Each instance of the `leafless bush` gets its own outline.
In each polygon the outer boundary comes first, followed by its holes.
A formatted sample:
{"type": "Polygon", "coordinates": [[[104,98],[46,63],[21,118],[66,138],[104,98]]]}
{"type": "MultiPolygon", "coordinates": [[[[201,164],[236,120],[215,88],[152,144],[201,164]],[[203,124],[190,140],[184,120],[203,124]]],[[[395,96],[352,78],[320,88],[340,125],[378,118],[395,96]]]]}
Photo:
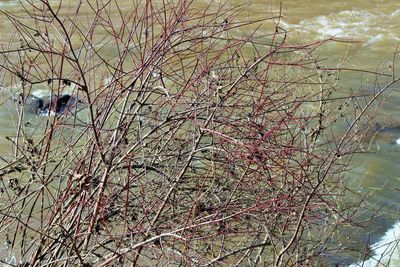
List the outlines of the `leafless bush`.
{"type": "Polygon", "coordinates": [[[337,97],[335,88],[336,70],[327,70],[315,55],[320,45],[333,40],[294,46],[287,42],[287,33],[279,25],[279,15],[258,21],[243,21],[238,18],[245,6],[235,8],[212,4],[201,10],[193,9],[191,1],[164,1],[158,5],[148,2],[124,9],[115,1],[82,1],[73,5],[29,0],[24,4],[25,16],[6,14],[15,27],[16,35],[7,47],[2,48],[2,69],[6,71],[24,103],[29,95],[39,88],[58,95],[66,91],[73,92],[81,101],[77,109],[63,115],[46,117],[36,126],[30,122],[34,116],[27,114],[22,106],[18,106],[16,137],[12,139],[15,149],[14,156],[2,170],[1,232],[7,236],[10,248],[20,263],[27,263],[31,266],[64,265],[105,266],[118,263],[143,266],[172,264],[197,265],[239,264],[288,266],[314,264],[341,250],[333,245],[334,230],[351,223],[352,208],[337,206],[341,196],[346,190],[340,175],[348,168],[351,156],[359,144],[354,132],[363,130],[361,119],[370,103],[361,105],[355,96],[337,97]],[[261,22],[275,25],[268,34],[255,30],[261,22]],[[335,122],[348,122],[348,131],[340,133],[334,129],[335,122]],[[87,12],[87,19],[78,18],[78,12],[87,12]]]}

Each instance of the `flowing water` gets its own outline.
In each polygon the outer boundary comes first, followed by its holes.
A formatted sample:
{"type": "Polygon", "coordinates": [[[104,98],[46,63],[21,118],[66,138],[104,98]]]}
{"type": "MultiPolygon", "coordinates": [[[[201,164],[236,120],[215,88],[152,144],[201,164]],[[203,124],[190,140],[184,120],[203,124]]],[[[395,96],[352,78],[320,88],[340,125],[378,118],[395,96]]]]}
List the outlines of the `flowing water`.
{"type": "MultiPolygon", "coordinates": [[[[333,37],[344,40],[352,40],[352,44],[341,42],[331,42],[325,45],[320,51],[321,58],[328,58],[323,64],[333,68],[339,67],[353,69],[361,69],[369,71],[386,71],[396,67],[397,62],[393,61],[394,55],[399,50],[400,40],[400,1],[388,0],[285,0],[282,4],[282,13],[284,17],[281,21],[282,25],[290,34],[292,41],[306,43],[333,37]]],[[[365,247],[365,242],[377,243],[372,248],[374,252],[374,258],[380,259],[382,252],[390,250],[395,247],[391,242],[396,240],[399,236],[399,224],[395,224],[400,218],[400,146],[396,143],[396,139],[400,138],[400,112],[399,107],[400,93],[394,90],[385,103],[381,110],[379,117],[395,126],[389,133],[392,140],[379,146],[376,153],[364,154],[355,158],[354,168],[349,175],[352,187],[358,192],[372,194],[367,200],[372,209],[382,207],[385,211],[366,228],[350,235],[346,234],[356,247],[365,247]]],[[[15,135],[16,118],[13,105],[3,104],[0,108],[0,120],[2,124],[0,130],[0,149],[2,156],[11,153],[11,144],[3,137],[15,135]]],[[[244,15],[250,19],[265,16],[270,16],[280,9],[279,1],[259,0],[240,1],[236,0],[228,2],[231,6],[246,3],[250,4],[244,15]]],[[[339,86],[344,93],[351,88],[357,88],[361,86],[368,89],[374,88],[375,76],[353,71],[342,72],[339,86]]],[[[3,45],[11,37],[10,24],[3,16],[0,22],[0,41],[3,45]]],[[[0,0],[0,9],[8,11],[20,12],[18,1],[10,0],[0,0]]],[[[346,259],[338,259],[342,265],[357,262],[357,257],[349,255],[346,259]]],[[[196,0],[194,4],[200,7],[208,4],[210,0],[196,0]]],[[[129,7],[130,0],[120,0],[121,5],[129,7]]],[[[374,266],[375,262],[369,259],[368,266],[374,266]]],[[[400,85],[395,85],[393,89],[400,88],[400,85]]],[[[392,261],[390,266],[398,266],[392,261]]],[[[0,73],[0,78],[5,74],[0,73]]],[[[3,89],[5,95],[7,90],[3,89]]]]}
{"type": "MultiPolygon", "coordinates": [[[[400,1],[380,0],[324,1],[291,0],[283,2],[283,9],[287,15],[284,21],[287,27],[297,35],[298,40],[304,42],[318,40],[331,37],[340,38],[356,41],[356,44],[330,43],[321,52],[321,56],[329,58],[327,65],[343,62],[343,67],[374,71],[387,70],[397,63],[393,61],[394,54],[398,51],[400,40],[400,29],[398,25],[400,18],[400,1]]],[[[371,197],[366,201],[374,208],[382,208],[384,211],[380,217],[360,232],[349,231],[348,238],[355,246],[365,246],[366,242],[375,243],[372,247],[374,256],[366,262],[364,266],[375,266],[379,260],[389,266],[399,266],[399,249],[397,245],[399,234],[399,222],[400,194],[398,190],[400,186],[400,150],[394,141],[400,137],[400,131],[395,126],[390,134],[391,140],[386,144],[381,145],[377,153],[364,154],[355,158],[356,164],[350,175],[350,180],[353,188],[359,192],[371,194],[371,197]]],[[[400,112],[399,108],[400,94],[394,90],[384,105],[378,118],[390,124],[400,125],[400,112]]],[[[339,85],[344,90],[360,87],[362,81],[364,88],[373,88],[375,79],[374,75],[365,75],[352,71],[343,73],[339,85]]],[[[352,266],[362,266],[363,262],[359,261],[352,266]]],[[[394,89],[400,88],[400,84],[396,84],[394,89]]],[[[356,260],[355,256],[352,260],[356,260]]]]}

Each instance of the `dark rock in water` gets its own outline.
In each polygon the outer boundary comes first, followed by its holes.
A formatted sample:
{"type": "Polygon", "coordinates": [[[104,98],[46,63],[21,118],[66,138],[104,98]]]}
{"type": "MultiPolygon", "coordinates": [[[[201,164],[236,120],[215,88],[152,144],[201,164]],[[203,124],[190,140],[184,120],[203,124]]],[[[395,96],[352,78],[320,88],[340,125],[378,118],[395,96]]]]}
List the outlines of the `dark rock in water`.
{"type": "Polygon", "coordinates": [[[74,109],[72,108],[76,107],[77,102],[77,98],[75,96],[68,94],[63,94],[58,96],[56,95],[52,95],[45,100],[44,99],[44,104],[41,112],[39,113],[42,115],[60,114],[62,114],[69,110],[74,109]]]}
{"type": "Polygon", "coordinates": [[[73,108],[77,103],[77,101],[76,97],[73,96],[68,94],[63,94],[61,97],[57,98],[56,99],[56,108],[55,106],[56,113],[62,113],[69,109],[69,108],[73,108]]]}
{"type": "Polygon", "coordinates": [[[50,115],[54,115],[52,114],[60,115],[66,112],[75,108],[78,102],[76,97],[70,94],[54,95],[54,94],[47,97],[42,98],[32,95],[30,95],[26,98],[24,106],[27,113],[45,115],[43,116],[50,115]]]}

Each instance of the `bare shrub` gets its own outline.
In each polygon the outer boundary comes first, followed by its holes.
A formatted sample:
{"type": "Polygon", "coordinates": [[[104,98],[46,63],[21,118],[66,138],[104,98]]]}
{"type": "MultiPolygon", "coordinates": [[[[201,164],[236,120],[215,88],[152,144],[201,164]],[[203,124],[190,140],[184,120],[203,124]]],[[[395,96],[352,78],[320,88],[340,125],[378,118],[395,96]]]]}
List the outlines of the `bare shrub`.
{"type": "Polygon", "coordinates": [[[21,104],[35,90],[44,89],[57,95],[67,91],[77,95],[81,102],[78,107],[63,115],[46,117],[35,127],[23,106],[18,106],[17,136],[11,140],[15,148],[14,157],[2,171],[1,231],[7,235],[10,249],[21,263],[44,266],[60,264],[105,266],[118,263],[144,266],[173,264],[194,265],[240,264],[288,266],[317,263],[341,250],[332,241],[337,228],[351,223],[352,209],[337,204],[346,189],[341,177],[359,143],[354,131],[362,131],[364,127],[356,128],[369,104],[360,105],[356,96],[336,97],[336,70],[327,70],[316,57],[319,46],[332,40],[294,46],[287,42],[287,33],[279,25],[280,15],[262,20],[272,26],[269,33],[255,30],[262,21],[244,21],[239,18],[245,6],[234,8],[211,3],[202,10],[193,9],[191,1],[164,1],[158,4],[147,2],[126,8],[119,6],[118,1],[83,1],[73,4],[29,0],[24,4],[25,16],[6,14],[15,27],[16,35],[7,47],[2,48],[2,66],[21,95],[21,104]],[[340,133],[334,125],[347,120],[349,131],[340,133]],[[78,12],[87,12],[87,20],[78,18],[78,12]]]}

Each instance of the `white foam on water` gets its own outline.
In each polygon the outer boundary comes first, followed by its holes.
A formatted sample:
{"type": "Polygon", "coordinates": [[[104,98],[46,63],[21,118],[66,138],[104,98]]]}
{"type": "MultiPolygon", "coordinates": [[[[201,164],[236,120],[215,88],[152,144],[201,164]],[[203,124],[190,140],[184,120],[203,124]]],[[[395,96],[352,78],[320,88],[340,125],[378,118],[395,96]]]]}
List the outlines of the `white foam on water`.
{"type": "Polygon", "coordinates": [[[373,256],[363,261],[358,262],[351,265],[348,267],[379,267],[396,266],[400,266],[400,221],[395,223],[393,227],[387,231],[383,237],[376,243],[372,247],[373,252],[373,256]]]}
{"type": "Polygon", "coordinates": [[[36,97],[41,98],[48,96],[50,96],[50,94],[48,90],[44,89],[38,89],[36,90],[31,92],[32,95],[36,97]]]}
{"type": "Polygon", "coordinates": [[[370,45],[378,42],[385,39],[387,37],[383,34],[377,34],[377,35],[370,38],[363,44],[366,45],[370,45]]]}
{"type": "Polygon", "coordinates": [[[322,16],[318,16],[301,20],[297,25],[289,24],[289,28],[305,33],[314,35],[318,38],[328,38],[333,36],[339,38],[343,38],[361,40],[365,45],[378,44],[385,40],[399,40],[400,36],[392,33],[398,32],[398,22],[400,19],[400,9],[398,9],[389,14],[386,14],[363,10],[347,10],[322,16]],[[382,19],[385,18],[385,27],[382,26],[382,19]]]}
{"type": "Polygon", "coordinates": [[[396,140],[396,144],[399,145],[400,145],[400,138],[396,140]]]}
{"type": "Polygon", "coordinates": [[[5,8],[15,6],[19,4],[19,1],[13,0],[9,0],[5,1],[0,1],[0,8],[5,8]]]}
{"type": "Polygon", "coordinates": [[[390,14],[390,17],[393,18],[399,18],[400,16],[400,9],[398,9],[396,10],[390,14]]]}

